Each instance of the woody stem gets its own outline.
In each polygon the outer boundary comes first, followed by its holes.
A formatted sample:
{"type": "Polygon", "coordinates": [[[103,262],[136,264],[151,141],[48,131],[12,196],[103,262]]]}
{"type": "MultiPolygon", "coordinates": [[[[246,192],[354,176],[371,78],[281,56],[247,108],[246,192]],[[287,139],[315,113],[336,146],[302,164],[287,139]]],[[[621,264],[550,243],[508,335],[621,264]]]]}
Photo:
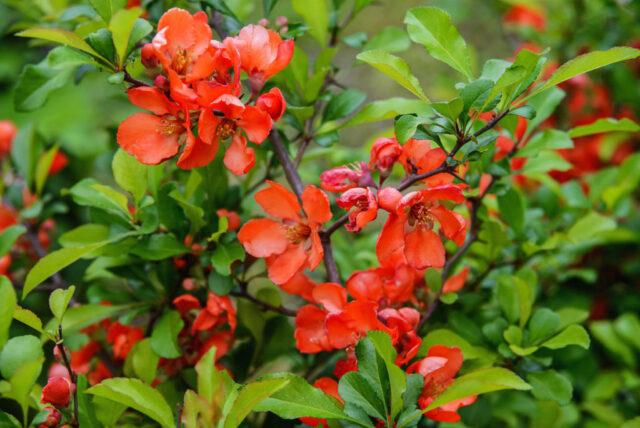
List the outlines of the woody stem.
{"type": "Polygon", "coordinates": [[[58,327],[58,341],[56,345],[62,357],[65,366],[69,374],[71,382],[74,386],[73,395],[73,413],[72,420],[69,424],[76,427],[79,426],[79,409],[77,387],[77,377],[76,373],[72,369],[70,361],[67,355],[66,349],[63,343],[63,338],[62,327],[60,324],[58,327]]]}

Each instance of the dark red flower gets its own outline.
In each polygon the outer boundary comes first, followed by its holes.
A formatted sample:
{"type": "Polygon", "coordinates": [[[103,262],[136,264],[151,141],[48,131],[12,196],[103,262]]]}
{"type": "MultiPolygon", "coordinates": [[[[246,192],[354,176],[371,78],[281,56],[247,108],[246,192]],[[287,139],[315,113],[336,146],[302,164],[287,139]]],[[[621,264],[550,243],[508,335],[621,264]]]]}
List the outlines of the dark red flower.
{"type": "Polygon", "coordinates": [[[67,407],[70,402],[72,393],[75,389],[75,387],[67,377],[58,376],[49,378],[47,383],[42,391],[41,398],[41,402],[50,404],[56,407],[62,408],[67,407]]]}

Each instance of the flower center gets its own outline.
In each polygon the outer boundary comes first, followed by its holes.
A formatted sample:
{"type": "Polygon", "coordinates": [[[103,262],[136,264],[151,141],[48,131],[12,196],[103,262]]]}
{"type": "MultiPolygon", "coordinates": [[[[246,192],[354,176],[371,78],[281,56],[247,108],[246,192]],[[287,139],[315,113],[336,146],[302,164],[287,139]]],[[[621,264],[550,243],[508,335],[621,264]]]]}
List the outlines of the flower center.
{"type": "Polygon", "coordinates": [[[298,223],[294,225],[287,228],[286,235],[289,241],[294,244],[298,244],[304,241],[309,237],[311,233],[311,229],[307,224],[298,223]]]}
{"type": "Polygon", "coordinates": [[[182,132],[182,125],[175,121],[168,119],[163,119],[161,123],[160,132],[166,136],[170,136],[182,132]]]}
{"type": "Polygon", "coordinates": [[[181,48],[172,59],[171,68],[179,74],[186,74],[187,68],[189,61],[189,56],[187,51],[181,48]]]}
{"type": "Polygon", "coordinates": [[[237,126],[236,122],[232,119],[224,118],[218,126],[216,131],[219,138],[224,139],[231,137],[236,132],[237,126]]]}
{"type": "Polygon", "coordinates": [[[423,226],[429,229],[432,229],[435,222],[435,218],[431,212],[431,207],[423,203],[419,203],[414,205],[410,208],[409,217],[409,224],[412,226],[416,224],[423,226]]]}

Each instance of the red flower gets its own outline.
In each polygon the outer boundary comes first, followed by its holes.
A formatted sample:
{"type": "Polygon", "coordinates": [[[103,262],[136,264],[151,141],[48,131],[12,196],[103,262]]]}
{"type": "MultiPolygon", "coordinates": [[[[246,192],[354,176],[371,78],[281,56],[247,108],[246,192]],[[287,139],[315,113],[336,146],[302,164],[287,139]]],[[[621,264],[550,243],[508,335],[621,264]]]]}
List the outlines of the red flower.
{"type": "Polygon", "coordinates": [[[158,89],[150,87],[136,87],[128,90],[129,99],[134,105],[152,112],[154,114],[144,113],[136,113],[130,116],[120,124],[117,134],[117,142],[124,150],[135,157],[140,163],[156,165],[174,156],[178,153],[180,139],[187,132],[191,133],[189,127],[185,120],[185,113],[180,106],[172,102],[158,89]]]}
{"type": "Polygon", "coordinates": [[[121,324],[118,322],[114,322],[108,327],[106,341],[112,345],[112,352],[115,360],[124,360],[135,344],[144,338],[144,333],[141,328],[128,326],[121,324]]]}
{"type": "Polygon", "coordinates": [[[377,303],[370,301],[354,301],[347,303],[347,297],[346,290],[338,284],[332,283],[324,283],[316,286],[312,293],[315,302],[321,304],[323,308],[312,305],[303,306],[299,311],[296,317],[296,328],[295,332],[296,346],[301,353],[314,353],[346,348],[355,344],[359,338],[372,330],[387,330],[377,317],[377,303]]]}
{"type": "Polygon", "coordinates": [[[539,31],[544,29],[546,24],[545,16],[541,10],[521,4],[517,4],[510,8],[503,17],[503,21],[508,24],[512,24],[524,27],[531,27],[539,31]]]}
{"type": "Polygon", "coordinates": [[[283,291],[289,294],[298,295],[308,301],[313,302],[312,292],[317,284],[300,271],[299,270],[292,278],[286,282],[280,285],[283,291]]]}
{"type": "Polygon", "coordinates": [[[63,169],[68,165],[68,159],[64,152],[60,151],[57,151],[52,162],[48,172],[49,176],[55,175],[63,169]]]}
{"type": "Polygon", "coordinates": [[[248,140],[260,145],[267,137],[272,127],[272,121],[268,113],[255,106],[245,106],[239,98],[229,94],[224,94],[211,103],[200,115],[198,130],[201,141],[212,147],[217,147],[220,140],[232,138],[231,144],[225,153],[224,162],[226,167],[234,174],[241,175],[249,171],[255,163],[255,154],[252,148],[247,148],[246,138],[241,133],[241,129],[245,133],[248,140]]]}
{"type": "Polygon", "coordinates": [[[230,40],[236,48],[241,58],[241,68],[248,74],[252,89],[254,93],[258,92],[270,77],[284,69],[289,63],[293,55],[294,49],[294,44],[293,40],[283,41],[279,35],[275,32],[258,25],[250,25],[241,29],[238,35],[230,40]]]}
{"type": "Polygon", "coordinates": [[[268,92],[264,94],[260,95],[256,101],[256,106],[260,108],[269,114],[273,121],[278,121],[282,117],[286,110],[286,102],[281,92],[278,88],[274,87],[268,92]]]}
{"type": "Polygon", "coordinates": [[[464,267],[461,271],[447,279],[443,287],[443,293],[450,293],[460,291],[464,286],[467,280],[470,271],[469,267],[464,267]]]}
{"type": "MultiPolygon", "coordinates": [[[[404,144],[402,153],[399,159],[407,172],[411,174],[422,174],[432,171],[440,166],[446,159],[447,155],[445,151],[438,147],[432,149],[432,142],[425,140],[410,139],[404,144]]],[[[427,185],[434,186],[452,183],[453,178],[450,174],[442,173],[428,178],[422,181],[427,185]]]]}
{"type": "Polygon", "coordinates": [[[60,422],[62,415],[58,410],[51,406],[47,406],[42,410],[47,413],[44,421],[38,425],[38,428],[54,428],[58,426],[60,422]]]}
{"type": "Polygon", "coordinates": [[[18,214],[13,208],[8,205],[0,203],[0,232],[1,232],[10,227],[18,223],[18,214]]]}
{"type": "Polygon", "coordinates": [[[363,162],[358,165],[354,165],[353,167],[345,166],[338,167],[325,171],[320,175],[321,187],[326,191],[336,193],[342,193],[351,188],[366,186],[372,184],[371,179],[370,172],[366,164],[363,162]]]}
{"type": "Polygon", "coordinates": [[[56,407],[64,408],[68,405],[71,399],[71,395],[75,389],[75,385],[73,385],[67,377],[50,377],[42,391],[41,398],[41,403],[48,403],[56,407]]]}
{"type": "Polygon", "coordinates": [[[397,310],[392,308],[386,308],[379,311],[378,316],[388,328],[392,343],[398,352],[396,360],[396,364],[401,366],[407,363],[414,358],[418,351],[423,340],[417,335],[416,330],[420,320],[420,315],[418,311],[409,307],[397,310]]]}
{"type": "Polygon", "coordinates": [[[0,120],[0,159],[4,158],[7,155],[11,152],[12,143],[17,133],[17,129],[15,125],[11,121],[7,120],[0,120]]]}
{"type": "Polygon", "coordinates": [[[375,196],[369,188],[358,187],[345,191],[336,201],[338,206],[349,211],[349,222],[345,228],[351,232],[358,232],[367,224],[372,221],[377,217],[378,204],[375,196]]]}
{"type": "Polygon", "coordinates": [[[113,375],[109,369],[102,361],[98,361],[95,367],[92,371],[88,373],[87,378],[90,385],[95,385],[101,382],[106,379],[113,377],[113,375]]]}
{"type": "MultiPolygon", "coordinates": [[[[433,401],[449,387],[462,365],[463,359],[462,353],[459,348],[436,345],[428,349],[427,357],[415,363],[408,368],[409,373],[416,372],[420,374],[424,377],[424,384],[422,392],[419,399],[419,405],[422,409],[426,409],[433,401]]],[[[426,412],[424,415],[433,420],[441,422],[456,422],[460,420],[457,410],[461,407],[472,404],[476,400],[476,396],[470,396],[426,412]]]]}
{"type": "Polygon", "coordinates": [[[267,265],[270,279],[277,284],[286,283],[299,271],[305,268],[315,269],[323,258],[323,251],[318,232],[321,225],[331,219],[331,212],[328,198],[324,192],[312,185],[306,187],[302,195],[302,208],[292,192],[276,182],[267,181],[269,187],[256,193],[255,200],[267,213],[280,221],[265,218],[251,220],[241,227],[237,237],[247,252],[255,257],[266,258],[267,265]]]}
{"type": "Polygon", "coordinates": [[[220,296],[210,292],[208,295],[206,306],[199,312],[192,325],[191,330],[193,332],[210,330],[216,327],[224,324],[228,324],[233,332],[235,331],[237,322],[236,319],[236,311],[229,297],[227,296],[220,296]]]}
{"type": "Polygon", "coordinates": [[[376,250],[380,262],[387,265],[391,265],[395,263],[408,264],[416,269],[425,269],[429,267],[439,268],[443,266],[445,261],[445,249],[439,236],[433,229],[436,223],[440,223],[440,230],[445,237],[455,241],[459,246],[464,239],[464,235],[460,233],[465,227],[464,220],[441,204],[441,200],[448,200],[460,203],[465,200],[459,187],[452,185],[446,185],[409,193],[402,197],[396,208],[396,212],[390,215],[378,239],[376,250]]]}
{"type": "Polygon", "coordinates": [[[91,362],[93,358],[98,352],[100,350],[100,346],[96,341],[91,341],[78,350],[71,352],[71,365],[73,372],[85,374],[89,372],[91,362]]]}
{"type": "Polygon", "coordinates": [[[233,231],[237,230],[240,226],[241,221],[239,216],[236,212],[227,210],[227,209],[222,208],[218,209],[216,213],[219,218],[226,217],[228,221],[227,228],[228,231],[233,231]]]}
{"type": "Polygon", "coordinates": [[[7,275],[9,272],[10,266],[11,268],[12,260],[11,255],[8,253],[1,257],[0,258],[0,275],[7,275]]]}
{"type": "Polygon", "coordinates": [[[423,273],[414,269],[407,265],[400,265],[359,271],[354,272],[348,279],[346,283],[347,290],[352,297],[357,300],[370,300],[385,305],[406,302],[413,298],[413,292],[416,285],[424,284],[423,273]]]}
{"type": "Polygon", "coordinates": [[[394,165],[398,160],[403,151],[403,149],[395,138],[383,138],[376,140],[371,150],[369,165],[370,168],[378,170],[384,178],[389,175],[394,165]]]}

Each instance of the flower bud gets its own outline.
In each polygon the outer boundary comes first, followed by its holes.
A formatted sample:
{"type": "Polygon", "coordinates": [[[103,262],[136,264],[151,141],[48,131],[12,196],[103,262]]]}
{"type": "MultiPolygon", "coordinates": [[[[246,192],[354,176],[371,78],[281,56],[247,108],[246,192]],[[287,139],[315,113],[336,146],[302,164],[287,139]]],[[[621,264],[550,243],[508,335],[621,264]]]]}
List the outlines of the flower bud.
{"type": "Polygon", "coordinates": [[[141,52],[141,61],[143,65],[147,68],[154,68],[158,65],[158,61],[157,61],[155,49],[151,43],[147,43],[142,47],[141,52]]]}
{"type": "Polygon", "coordinates": [[[60,376],[48,378],[47,385],[43,388],[41,398],[41,403],[48,403],[56,407],[63,408],[68,406],[71,399],[71,395],[75,389],[75,385],[72,384],[68,378],[60,376]]]}
{"type": "Polygon", "coordinates": [[[378,169],[383,176],[387,176],[402,153],[402,148],[395,138],[381,138],[376,141],[372,147],[369,165],[372,169],[378,169]]]}
{"type": "Polygon", "coordinates": [[[269,114],[273,121],[278,121],[283,115],[286,109],[286,102],[281,92],[278,88],[274,87],[268,92],[259,96],[256,102],[256,106],[269,114]]]}
{"type": "Polygon", "coordinates": [[[38,428],[54,428],[58,426],[60,422],[61,418],[61,414],[58,410],[50,406],[48,406],[43,409],[43,411],[46,414],[39,420],[43,420],[38,426],[38,428]]]}
{"type": "Polygon", "coordinates": [[[402,197],[402,195],[397,189],[390,187],[381,189],[378,193],[378,203],[381,208],[389,212],[395,212],[398,203],[402,197]]]}

